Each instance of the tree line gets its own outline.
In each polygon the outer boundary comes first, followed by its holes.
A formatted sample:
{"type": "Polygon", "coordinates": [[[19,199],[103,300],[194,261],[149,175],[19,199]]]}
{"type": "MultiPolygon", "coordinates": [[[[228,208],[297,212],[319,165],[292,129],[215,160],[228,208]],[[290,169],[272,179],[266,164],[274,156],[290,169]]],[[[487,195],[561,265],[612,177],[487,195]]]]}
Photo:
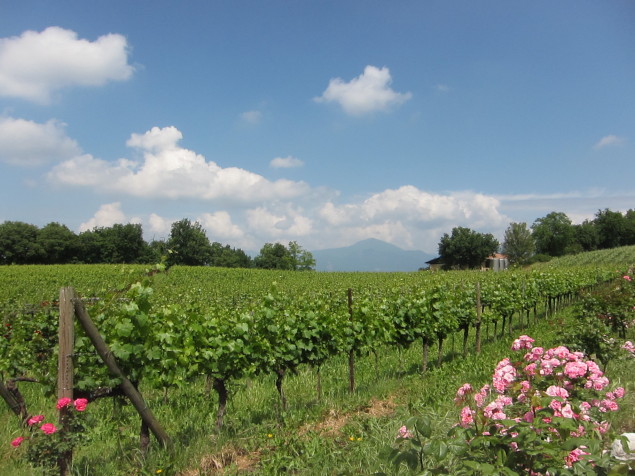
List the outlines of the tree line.
{"type": "Polygon", "coordinates": [[[447,269],[466,269],[480,267],[487,257],[500,250],[506,255],[511,264],[521,266],[569,254],[631,245],[635,245],[635,210],[631,209],[624,213],[604,209],[597,212],[592,220],[586,220],[582,223],[574,225],[568,216],[561,212],[552,212],[544,217],[539,218],[530,226],[525,223],[511,223],[505,232],[502,246],[493,235],[481,233],[462,227],[453,228],[451,235],[445,233],[439,243],[439,252],[441,260],[447,269]]]}
{"type": "Polygon", "coordinates": [[[185,218],[172,224],[169,237],[165,240],[154,240],[145,242],[141,224],[118,224],[108,227],[99,227],[76,234],[63,224],[52,222],[41,228],[34,225],[18,221],[6,221],[0,224],[0,265],[21,264],[133,264],[164,262],[168,266],[179,265],[301,270],[313,270],[316,263],[311,253],[303,249],[297,242],[293,241],[286,246],[280,243],[266,243],[256,257],[252,258],[243,250],[209,240],[201,224],[185,218]]]}

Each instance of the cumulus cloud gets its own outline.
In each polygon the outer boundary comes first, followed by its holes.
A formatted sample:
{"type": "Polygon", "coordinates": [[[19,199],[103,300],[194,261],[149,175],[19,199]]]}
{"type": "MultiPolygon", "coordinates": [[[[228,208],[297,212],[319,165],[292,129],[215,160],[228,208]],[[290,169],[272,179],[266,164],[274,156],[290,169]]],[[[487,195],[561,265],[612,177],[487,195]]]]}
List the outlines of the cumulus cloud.
{"type": "Polygon", "coordinates": [[[155,213],[151,213],[148,219],[149,230],[154,234],[157,234],[161,237],[166,237],[169,233],[171,229],[171,226],[174,220],[167,219],[162,217],[155,213]]]}
{"type": "Polygon", "coordinates": [[[108,34],[100,37],[94,42],[78,38],[77,33],[58,27],[50,27],[41,32],[26,31],[18,37],[0,38],[0,96],[15,97],[45,104],[49,102],[54,91],[70,86],[101,86],[110,81],[127,80],[133,73],[133,67],[127,63],[129,50],[126,38],[118,34],[108,34]]]}
{"type": "Polygon", "coordinates": [[[251,209],[246,211],[246,222],[247,226],[251,232],[257,235],[261,235],[265,234],[274,239],[280,239],[284,237],[290,239],[309,235],[313,230],[312,225],[313,221],[309,216],[305,216],[302,211],[298,210],[291,206],[287,206],[283,209],[271,210],[264,206],[251,209]]]}
{"type": "Polygon", "coordinates": [[[121,202],[114,202],[112,203],[102,205],[92,218],[91,218],[86,222],[81,224],[79,228],[80,232],[91,230],[97,227],[109,227],[115,224],[122,224],[129,221],[121,209],[121,202]]]}
{"type": "Polygon", "coordinates": [[[280,157],[275,158],[270,161],[270,167],[275,168],[292,168],[304,166],[304,162],[301,160],[291,156],[289,156],[284,158],[280,157]]]}
{"type": "Polygon", "coordinates": [[[179,145],[182,135],[180,131],[174,127],[159,128],[155,127],[143,134],[133,134],[127,142],[128,146],[136,148],[143,157],[141,161],[122,159],[112,162],[85,155],[65,161],[54,167],[47,176],[52,183],[89,186],[108,192],[114,192],[148,198],[194,198],[204,200],[223,200],[243,202],[255,202],[278,199],[289,199],[303,195],[310,189],[306,183],[283,179],[270,181],[259,175],[237,167],[224,168],[200,155],[179,145]]]}
{"type": "Polygon", "coordinates": [[[606,147],[614,146],[622,144],[625,142],[624,138],[614,135],[608,135],[603,137],[595,144],[594,149],[600,149],[606,147]]]}
{"type": "Polygon", "coordinates": [[[409,100],[412,96],[411,92],[399,93],[390,88],[392,80],[388,67],[378,68],[368,64],[362,74],[348,82],[338,78],[331,79],[327,88],[320,97],[313,98],[318,102],[334,102],[340,105],[347,114],[358,116],[378,111],[385,111],[394,106],[399,105],[409,100]]]}
{"type": "Polygon", "coordinates": [[[78,155],[81,151],[77,143],[66,135],[65,124],[55,120],[50,120],[43,124],[27,120],[8,117],[0,117],[0,161],[19,166],[37,166],[53,161],[65,160],[78,155]]]}
{"type": "Polygon", "coordinates": [[[493,231],[502,230],[509,220],[499,211],[500,203],[496,198],[482,194],[467,191],[444,194],[433,194],[409,185],[394,189],[388,189],[375,194],[360,202],[337,205],[330,201],[322,205],[317,212],[325,228],[335,230],[340,240],[345,237],[359,239],[374,237],[385,240],[402,247],[422,249],[430,252],[435,249],[441,234],[449,231],[456,226],[467,226],[471,228],[493,231]]]}
{"type": "Polygon", "coordinates": [[[214,213],[205,213],[199,217],[197,221],[209,232],[210,239],[213,241],[230,241],[241,240],[244,236],[244,232],[236,225],[232,222],[230,214],[225,211],[218,211],[214,213]]]}

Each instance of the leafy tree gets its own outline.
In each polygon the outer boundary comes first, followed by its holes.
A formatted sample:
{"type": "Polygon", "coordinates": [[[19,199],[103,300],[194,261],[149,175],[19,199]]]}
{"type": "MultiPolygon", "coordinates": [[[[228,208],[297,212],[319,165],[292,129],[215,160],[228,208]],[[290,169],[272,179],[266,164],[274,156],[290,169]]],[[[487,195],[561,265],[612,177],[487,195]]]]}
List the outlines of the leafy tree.
{"type": "Polygon", "coordinates": [[[451,236],[444,234],[439,244],[439,252],[442,261],[446,267],[455,268],[476,268],[480,266],[486,258],[497,251],[499,247],[499,243],[492,234],[483,234],[464,227],[454,227],[451,236]]]}
{"type": "Polygon", "coordinates": [[[216,241],[211,244],[212,252],[211,265],[213,266],[235,268],[250,268],[252,264],[251,258],[241,249],[232,248],[228,245],[224,246],[216,241]]]}
{"type": "Polygon", "coordinates": [[[103,262],[101,245],[102,245],[101,236],[96,229],[93,230],[89,230],[82,232],[78,235],[79,247],[79,261],[86,264],[95,264],[103,262]]]}
{"type": "Polygon", "coordinates": [[[532,226],[533,236],[535,240],[537,252],[553,256],[561,256],[568,253],[575,243],[575,231],[571,221],[565,213],[559,212],[552,212],[542,218],[536,219],[532,226]]]}
{"type": "Polygon", "coordinates": [[[88,263],[107,263],[111,264],[126,263],[137,263],[143,261],[147,245],[143,238],[142,228],[140,224],[116,224],[111,227],[97,227],[90,231],[84,232],[79,235],[81,261],[88,263]]]}
{"type": "Polygon", "coordinates": [[[294,263],[294,269],[303,271],[308,270],[312,270],[315,268],[316,262],[311,252],[305,250],[295,241],[290,241],[288,247],[289,251],[292,259],[294,263]]]}
{"type": "Polygon", "coordinates": [[[148,243],[142,258],[142,262],[152,264],[160,263],[164,262],[167,258],[168,253],[168,249],[167,244],[165,240],[153,240],[148,243]]]}
{"type": "Polygon", "coordinates": [[[594,222],[586,220],[584,222],[578,225],[574,225],[575,233],[575,239],[582,251],[592,251],[598,249],[599,239],[599,235],[598,230],[594,222]]]}
{"type": "Polygon", "coordinates": [[[40,263],[44,255],[44,251],[41,245],[37,242],[38,230],[37,226],[17,221],[5,221],[0,226],[0,264],[33,264],[40,263]]]}
{"type": "Polygon", "coordinates": [[[619,212],[614,212],[606,209],[597,211],[595,216],[594,223],[598,231],[599,239],[598,247],[601,249],[613,248],[625,245],[627,241],[627,219],[619,212]]]}
{"type": "Polygon", "coordinates": [[[205,265],[210,264],[212,257],[212,247],[208,238],[202,226],[199,222],[192,223],[189,219],[185,218],[172,224],[171,228],[171,232],[167,242],[169,253],[166,264],[170,266],[179,264],[192,266],[205,265]]]}
{"type": "Polygon", "coordinates": [[[42,247],[43,253],[43,258],[42,262],[46,264],[57,264],[70,263],[76,260],[79,250],[79,237],[66,226],[55,222],[51,222],[39,230],[37,236],[37,242],[42,247]]]}
{"type": "Polygon", "coordinates": [[[283,244],[277,243],[266,243],[261,249],[259,255],[254,258],[254,264],[256,268],[269,269],[276,269],[291,270],[295,269],[295,262],[289,250],[283,244]]]}
{"type": "Polygon", "coordinates": [[[526,223],[516,223],[512,222],[505,232],[502,252],[507,255],[510,263],[521,265],[527,264],[529,260],[535,251],[535,242],[530,230],[526,223]]]}

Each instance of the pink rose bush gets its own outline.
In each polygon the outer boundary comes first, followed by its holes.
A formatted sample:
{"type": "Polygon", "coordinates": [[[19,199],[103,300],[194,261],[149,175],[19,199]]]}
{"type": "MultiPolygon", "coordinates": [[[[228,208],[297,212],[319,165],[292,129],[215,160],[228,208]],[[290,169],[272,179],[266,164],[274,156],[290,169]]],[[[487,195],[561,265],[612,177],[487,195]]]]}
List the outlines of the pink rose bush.
{"type": "Polygon", "coordinates": [[[451,467],[451,474],[528,474],[536,476],[580,474],[606,474],[616,462],[607,450],[610,426],[606,419],[606,414],[619,410],[619,400],[625,396],[624,387],[610,388],[610,382],[597,364],[580,352],[572,352],[565,345],[547,349],[535,346],[534,338],[524,335],[515,340],[512,345],[513,355],[500,361],[495,367],[491,381],[479,389],[468,383],[460,385],[453,400],[460,409],[458,422],[450,431],[447,438],[431,438],[433,417],[427,416],[412,418],[399,431],[399,437],[389,458],[397,465],[406,464],[412,469],[424,469],[433,474],[446,474],[451,467]]]}
{"type": "Polygon", "coordinates": [[[82,412],[86,410],[89,401],[83,397],[73,400],[69,398],[60,398],[56,404],[57,411],[66,410],[65,418],[66,424],[59,427],[50,422],[45,422],[45,415],[35,415],[27,419],[27,426],[29,434],[25,436],[20,436],[11,441],[11,446],[18,448],[27,443],[24,455],[33,466],[54,469],[58,466],[59,459],[64,452],[85,440],[81,434],[85,429],[82,412]]]}
{"type": "Polygon", "coordinates": [[[508,467],[533,474],[547,474],[552,467],[563,466],[567,468],[584,465],[589,466],[596,464],[595,457],[602,458],[601,452],[591,454],[586,446],[568,448],[576,438],[597,436],[595,443],[608,431],[609,425],[604,419],[605,413],[619,410],[618,400],[624,396],[625,392],[622,386],[608,392],[609,380],[594,361],[587,359],[583,353],[570,351],[566,346],[560,346],[547,350],[533,346],[534,340],[527,336],[521,336],[512,343],[512,348],[518,355],[515,359],[506,358],[500,361],[494,370],[491,386],[487,385],[478,392],[465,391],[472,388],[470,384],[463,384],[456,393],[455,401],[461,408],[458,426],[468,441],[470,449],[499,448],[512,448],[508,453],[508,467]]]}

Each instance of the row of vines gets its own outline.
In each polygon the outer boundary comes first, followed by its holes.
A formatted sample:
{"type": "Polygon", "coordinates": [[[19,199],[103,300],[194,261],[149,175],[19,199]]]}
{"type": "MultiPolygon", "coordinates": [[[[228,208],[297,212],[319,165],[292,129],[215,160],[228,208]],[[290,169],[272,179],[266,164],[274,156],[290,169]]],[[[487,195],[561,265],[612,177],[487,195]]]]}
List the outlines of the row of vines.
{"type": "MultiPolygon", "coordinates": [[[[283,377],[305,365],[315,369],[318,385],[321,365],[337,354],[349,355],[349,389],[354,390],[354,362],[357,355],[374,353],[376,357],[385,345],[402,349],[421,344],[421,371],[426,372],[431,345],[436,345],[440,357],[446,338],[462,330],[464,355],[467,351],[468,333],[475,332],[478,341],[481,332],[493,336],[526,325],[538,317],[537,308],[547,314],[579,292],[616,277],[616,269],[583,269],[496,273],[473,272],[397,274],[393,275],[296,273],[270,274],[204,270],[193,268],[173,268],[166,272],[149,272],[141,280],[136,273],[127,272],[131,284],[119,289],[110,289],[102,282],[87,293],[78,287],[90,315],[125,373],[134,384],[161,389],[187,386],[193,379],[204,376],[218,395],[217,427],[222,427],[231,382],[244,377],[264,374],[275,375],[282,408],[286,405],[283,377]]],[[[39,382],[53,394],[57,369],[57,304],[53,299],[29,306],[13,301],[3,310],[0,343],[0,369],[3,393],[9,390],[22,407],[13,409],[24,419],[28,418],[26,403],[22,401],[17,385],[21,381],[39,382]]],[[[75,397],[94,399],[118,394],[119,381],[107,372],[82,330],[77,326],[74,353],[75,397]]]]}

